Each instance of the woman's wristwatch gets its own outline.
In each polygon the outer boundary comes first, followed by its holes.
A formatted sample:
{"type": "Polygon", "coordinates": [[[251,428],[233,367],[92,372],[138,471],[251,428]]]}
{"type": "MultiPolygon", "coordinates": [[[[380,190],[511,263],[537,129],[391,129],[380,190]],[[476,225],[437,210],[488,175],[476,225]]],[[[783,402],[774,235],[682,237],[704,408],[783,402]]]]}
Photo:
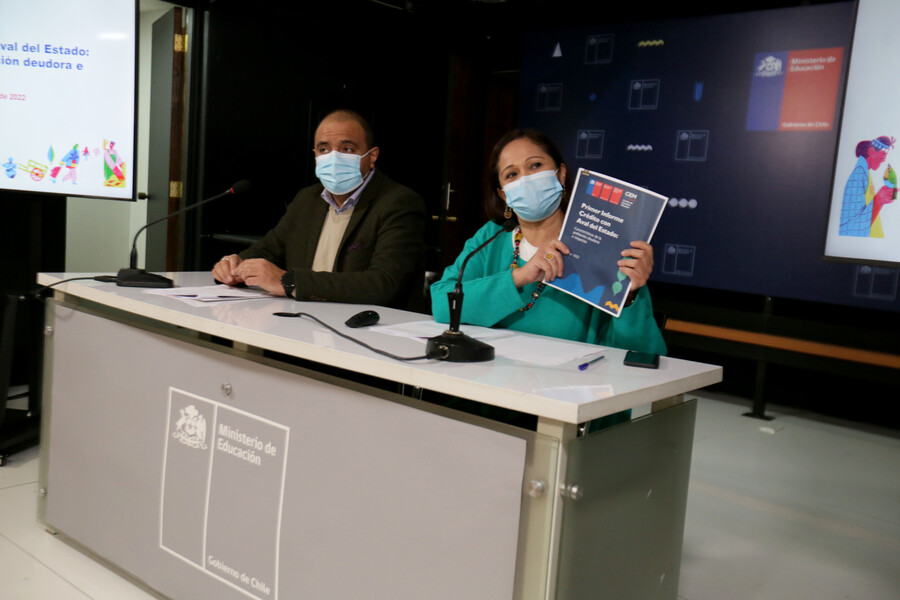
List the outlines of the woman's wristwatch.
{"type": "Polygon", "coordinates": [[[630,290],[623,307],[624,309],[632,305],[635,300],[637,295],[637,290],[630,290]]]}

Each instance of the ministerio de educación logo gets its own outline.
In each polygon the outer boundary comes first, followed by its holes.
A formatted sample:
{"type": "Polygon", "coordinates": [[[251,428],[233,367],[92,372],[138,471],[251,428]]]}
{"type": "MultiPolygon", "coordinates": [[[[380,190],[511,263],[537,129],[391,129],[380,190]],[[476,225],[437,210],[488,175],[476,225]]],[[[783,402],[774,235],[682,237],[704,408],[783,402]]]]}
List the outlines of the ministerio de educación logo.
{"type": "Polygon", "coordinates": [[[186,408],[179,409],[181,416],[175,424],[175,430],[172,435],[182,443],[193,448],[207,449],[206,441],[207,429],[206,420],[194,405],[188,405],[186,408]]]}
{"type": "Polygon", "coordinates": [[[783,61],[773,55],[769,55],[761,60],[755,71],[755,76],[760,77],[774,77],[783,75],[783,61]]]}

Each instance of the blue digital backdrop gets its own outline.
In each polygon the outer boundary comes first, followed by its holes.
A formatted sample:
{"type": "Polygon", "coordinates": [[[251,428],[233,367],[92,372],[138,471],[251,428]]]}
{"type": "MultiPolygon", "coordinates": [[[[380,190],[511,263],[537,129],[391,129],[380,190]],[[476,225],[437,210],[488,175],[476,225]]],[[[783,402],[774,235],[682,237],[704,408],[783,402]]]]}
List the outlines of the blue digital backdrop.
{"type": "Polygon", "coordinates": [[[900,312],[897,268],[823,260],[823,254],[839,120],[855,11],[853,2],[840,3],[679,20],[605,25],[595,17],[585,17],[583,27],[527,34],[523,50],[519,123],[545,131],[560,145],[569,167],[582,167],[634,183],[671,198],[652,241],[655,251],[654,281],[900,312]]]}

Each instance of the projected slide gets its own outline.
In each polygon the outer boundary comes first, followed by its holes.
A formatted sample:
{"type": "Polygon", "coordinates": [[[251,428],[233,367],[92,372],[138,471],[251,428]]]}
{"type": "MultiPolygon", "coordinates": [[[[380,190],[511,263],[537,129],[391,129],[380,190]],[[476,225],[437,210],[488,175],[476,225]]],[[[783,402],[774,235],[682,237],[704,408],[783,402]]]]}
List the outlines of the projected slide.
{"type": "Polygon", "coordinates": [[[55,0],[0,0],[0,174],[0,189],[131,199],[134,187],[135,4],[127,0],[79,0],[75,3],[55,0]]]}
{"type": "Polygon", "coordinates": [[[832,190],[825,253],[828,257],[854,260],[876,264],[900,265],[900,204],[897,200],[897,175],[896,168],[900,168],[900,113],[895,100],[900,92],[900,78],[891,75],[900,69],[900,51],[895,44],[885,44],[884,40],[893,34],[900,19],[900,5],[894,0],[861,0],[859,7],[852,52],[832,190]]]}
{"type": "Polygon", "coordinates": [[[900,21],[900,2],[862,0],[862,7],[880,27],[864,30],[864,13],[850,54],[856,4],[845,2],[675,20],[611,24],[585,14],[568,29],[530,32],[523,43],[519,124],[543,130],[559,143],[568,167],[602,172],[658,192],[670,199],[654,237],[654,281],[737,292],[884,310],[900,310],[900,270],[883,263],[900,260],[900,201],[892,200],[900,165],[900,110],[896,109],[900,88],[900,57],[895,31],[900,21]],[[867,264],[822,260],[831,203],[832,238],[867,259],[867,264]],[[848,192],[845,211],[856,215],[862,237],[837,234],[845,188],[848,192]],[[841,113],[845,118],[833,202],[832,183],[841,113]],[[854,153],[862,141],[865,160],[854,153]]]}

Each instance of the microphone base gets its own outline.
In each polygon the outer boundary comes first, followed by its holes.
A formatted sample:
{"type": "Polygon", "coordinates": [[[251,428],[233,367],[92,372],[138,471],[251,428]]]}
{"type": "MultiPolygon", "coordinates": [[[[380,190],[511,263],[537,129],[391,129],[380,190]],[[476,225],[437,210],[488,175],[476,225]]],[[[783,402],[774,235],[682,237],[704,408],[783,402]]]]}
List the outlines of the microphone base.
{"type": "Polygon", "coordinates": [[[436,353],[444,356],[434,356],[439,360],[454,362],[481,362],[493,360],[495,356],[494,347],[460,332],[448,330],[442,334],[431,338],[427,341],[426,354],[436,353]]]}
{"type": "Polygon", "coordinates": [[[152,273],[150,273],[143,269],[122,268],[117,272],[116,281],[117,286],[124,287],[159,288],[170,288],[175,287],[171,279],[152,273]]]}

